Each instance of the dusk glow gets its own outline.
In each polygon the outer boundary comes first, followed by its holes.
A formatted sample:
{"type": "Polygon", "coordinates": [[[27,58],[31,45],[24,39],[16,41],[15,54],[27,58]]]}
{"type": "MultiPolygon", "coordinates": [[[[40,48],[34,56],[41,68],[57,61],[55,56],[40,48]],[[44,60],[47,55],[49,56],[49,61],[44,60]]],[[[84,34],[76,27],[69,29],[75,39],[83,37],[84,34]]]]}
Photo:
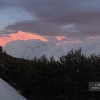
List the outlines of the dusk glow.
{"type": "MultiPolygon", "coordinates": [[[[15,32],[19,30],[24,32],[40,34],[38,35],[43,36],[58,36],[77,37],[82,37],[91,36],[100,35],[100,27],[99,29],[100,23],[100,1],[98,0],[86,0],[82,1],[78,0],[73,1],[71,0],[42,0],[18,0],[0,0],[0,34],[3,34],[11,32],[11,33],[15,32]]],[[[57,39],[59,40],[60,39],[61,41],[61,38],[57,39]]]]}
{"type": "MultiPolygon", "coordinates": [[[[90,92],[91,88],[88,83],[93,80],[93,84],[95,81],[97,87],[97,82],[100,78],[100,0],[0,0],[0,68],[0,77],[10,84],[11,86],[15,88],[16,92],[22,94],[27,99],[17,99],[13,94],[8,91],[5,96],[5,88],[3,94],[2,91],[3,89],[0,88],[1,92],[0,93],[0,100],[1,100],[1,93],[3,100],[61,100],[100,100],[100,94],[96,92],[90,92]],[[13,95],[14,99],[10,99],[13,95]],[[10,94],[11,96],[7,95],[10,94]]],[[[99,91],[100,89],[98,85],[99,91]]]]}
{"type": "Polygon", "coordinates": [[[67,38],[64,36],[56,36],[56,39],[60,41],[61,40],[67,38]]]}
{"type": "Polygon", "coordinates": [[[75,40],[69,40],[71,41],[66,41],[58,42],[57,41],[56,46],[59,46],[65,44],[76,44],[84,42],[85,41],[75,40]]]}
{"type": "Polygon", "coordinates": [[[6,44],[7,43],[12,42],[10,41],[22,40],[26,41],[27,40],[40,40],[44,42],[45,42],[49,41],[41,36],[36,35],[24,32],[20,31],[19,31],[16,33],[6,34],[5,36],[1,37],[0,38],[0,45],[4,47],[6,44]]]}
{"type": "MultiPolygon", "coordinates": [[[[100,35],[100,0],[83,0],[85,1],[75,0],[73,1],[71,0],[30,0],[0,0],[0,45],[4,47],[11,42],[11,43],[19,40],[26,41],[24,42],[31,40],[35,42],[35,40],[39,41],[38,40],[42,43],[52,43],[57,47],[63,46],[78,45],[77,47],[85,45],[87,47],[89,47],[90,43],[91,45],[89,49],[90,51],[92,47],[96,48],[97,51],[99,51],[100,35]]],[[[48,46],[48,48],[51,48],[53,46],[48,46]]],[[[52,49],[51,52],[53,52],[52,49]]]]}

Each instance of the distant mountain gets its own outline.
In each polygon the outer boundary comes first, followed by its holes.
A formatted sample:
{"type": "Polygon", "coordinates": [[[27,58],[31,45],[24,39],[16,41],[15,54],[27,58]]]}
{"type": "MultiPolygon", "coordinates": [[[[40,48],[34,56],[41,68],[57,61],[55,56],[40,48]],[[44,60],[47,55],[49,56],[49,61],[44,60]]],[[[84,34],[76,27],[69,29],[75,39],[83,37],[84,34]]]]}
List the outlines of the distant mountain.
{"type": "Polygon", "coordinates": [[[33,59],[35,55],[38,58],[44,55],[44,54],[46,55],[48,59],[53,56],[54,56],[55,60],[59,60],[59,57],[63,56],[61,55],[65,55],[72,49],[74,49],[75,50],[80,48],[81,47],[84,54],[88,55],[87,56],[93,53],[100,54],[100,47],[99,49],[100,45],[100,37],[88,37],[80,38],[82,37],[78,38],[80,37],[77,38],[73,37],[69,38],[64,36],[42,36],[35,34],[31,34],[20,31],[16,32],[18,33],[4,34],[6,35],[0,35],[0,42],[4,49],[8,54],[13,56],[14,57],[29,59],[33,59]]]}
{"type": "Polygon", "coordinates": [[[12,57],[23,58],[28,59],[32,59],[36,56],[38,58],[39,58],[45,54],[48,59],[53,56],[54,56],[55,60],[59,60],[59,56],[60,57],[63,55],[65,55],[72,49],[76,50],[80,48],[81,46],[82,50],[82,53],[86,54],[87,56],[93,53],[98,54],[100,54],[99,50],[100,50],[99,46],[100,47],[99,43],[90,43],[84,42],[86,43],[81,42],[77,43],[73,43],[73,41],[60,41],[56,42],[52,41],[47,42],[43,42],[39,40],[30,40],[26,41],[18,40],[16,41],[14,41],[7,44],[4,48],[8,54],[14,56],[12,57]]]}

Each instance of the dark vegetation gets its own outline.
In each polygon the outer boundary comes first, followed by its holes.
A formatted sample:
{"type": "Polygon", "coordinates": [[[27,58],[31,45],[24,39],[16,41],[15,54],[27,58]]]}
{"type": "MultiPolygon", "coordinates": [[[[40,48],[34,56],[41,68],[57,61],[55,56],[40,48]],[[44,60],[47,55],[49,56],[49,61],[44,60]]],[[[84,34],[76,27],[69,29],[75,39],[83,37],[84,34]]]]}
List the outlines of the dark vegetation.
{"type": "Polygon", "coordinates": [[[78,50],[74,51],[72,50],[67,54],[61,57],[59,61],[55,61],[53,57],[49,60],[44,56],[43,56],[39,59],[38,60],[35,56],[33,60],[28,60],[16,58],[10,56],[5,53],[7,52],[3,52],[2,47],[0,47],[0,77],[10,84],[12,86],[21,94],[29,100],[100,100],[100,92],[98,91],[89,91],[89,82],[95,82],[95,81],[99,82],[100,80],[100,56],[98,55],[93,54],[88,57],[82,54],[82,52],[81,48],[78,50]]]}

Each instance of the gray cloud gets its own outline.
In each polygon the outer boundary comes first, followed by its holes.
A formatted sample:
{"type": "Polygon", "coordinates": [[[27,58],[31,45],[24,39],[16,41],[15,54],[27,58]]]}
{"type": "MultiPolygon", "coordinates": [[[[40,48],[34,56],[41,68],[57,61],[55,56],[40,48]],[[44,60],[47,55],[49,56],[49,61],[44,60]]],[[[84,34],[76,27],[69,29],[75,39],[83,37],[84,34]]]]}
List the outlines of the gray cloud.
{"type": "Polygon", "coordinates": [[[17,2],[19,6],[20,7],[26,11],[30,13],[34,16],[38,18],[39,20],[31,20],[26,21],[18,22],[12,25],[9,25],[4,29],[9,30],[21,30],[25,31],[38,33],[42,35],[60,35],[75,36],[79,36],[96,35],[100,35],[100,28],[99,30],[100,22],[100,0],[83,0],[85,1],[77,0],[47,0],[29,0],[31,1],[25,0],[20,0],[18,3],[18,0],[17,1],[17,2]],[[62,30],[61,26],[68,24],[74,24],[74,25],[73,29],[70,29],[70,31],[66,29],[64,29],[62,30]]]}
{"type": "Polygon", "coordinates": [[[5,34],[16,33],[16,31],[12,31],[11,29],[11,31],[5,30],[0,30],[0,35],[3,34],[1,35],[5,34]]]}
{"type": "Polygon", "coordinates": [[[51,23],[48,24],[48,22],[40,21],[26,20],[28,21],[24,21],[16,23],[12,25],[7,26],[5,29],[7,30],[12,29],[14,31],[20,30],[33,33],[38,33],[44,35],[54,35],[54,33],[56,33],[60,35],[62,31],[60,29],[59,25],[55,25],[51,23]]]}
{"type": "Polygon", "coordinates": [[[0,1],[0,10],[4,7],[5,3],[1,0],[0,1]]]}
{"type": "Polygon", "coordinates": [[[18,7],[19,5],[18,0],[0,0],[0,10],[11,8],[18,7]]]}

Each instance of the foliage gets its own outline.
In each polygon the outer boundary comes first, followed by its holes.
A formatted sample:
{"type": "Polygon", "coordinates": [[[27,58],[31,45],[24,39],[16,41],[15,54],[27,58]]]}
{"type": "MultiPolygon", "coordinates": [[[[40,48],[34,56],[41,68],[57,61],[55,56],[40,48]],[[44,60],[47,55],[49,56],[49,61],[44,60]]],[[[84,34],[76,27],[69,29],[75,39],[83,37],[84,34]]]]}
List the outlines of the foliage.
{"type": "Polygon", "coordinates": [[[61,57],[60,56],[60,61],[55,61],[53,57],[52,57],[48,60],[45,55],[38,59],[35,56],[33,60],[28,60],[16,58],[10,56],[4,52],[0,52],[0,77],[3,79],[15,88],[16,88],[17,91],[24,96],[29,100],[93,100],[98,100],[100,99],[99,92],[93,92],[89,91],[88,86],[89,82],[92,81],[99,81],[100,77],[100,56],[98,55],[93,54],[88,57],[82,54],[82,50],[81,48],[78,50],[74,50],[76,51],[71,50],[68,54],[61,57]]]}

